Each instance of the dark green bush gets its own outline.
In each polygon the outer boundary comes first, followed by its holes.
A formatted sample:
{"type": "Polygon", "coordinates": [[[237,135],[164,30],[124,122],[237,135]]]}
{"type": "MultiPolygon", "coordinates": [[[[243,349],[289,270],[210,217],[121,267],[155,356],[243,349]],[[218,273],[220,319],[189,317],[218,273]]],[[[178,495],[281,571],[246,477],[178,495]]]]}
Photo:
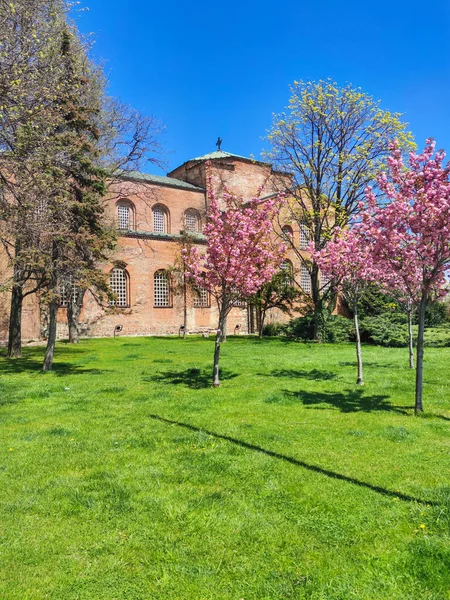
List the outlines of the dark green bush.
{"type": "MultiPolygon", "coordinates": [[[[323,342],[336,343],[340,343],[350,341],[353,335],[353,324],[352,320],[346,318],[338,315],[325,315],[323,320],[322,337],[323,342]]],[[[314,329],[314,323],[313,314],[310,313],[305,316],[293,319],[283,327],[282,333],[289,338],[304,341],[308,341],[313,339],[314,329]]]]}
{"type": "Polygon", "coordinates": [[[397,312],[389,313],[383,313],[377,316],[370,317],[368,316],[363,318],[360,323],[360,332],[362,341],[388,347],[402,347],[408,345],[407,316],[397,312]]]}
{"type": "Polygon", "coordinates": [[[425,327],[434,327],[445,324],[448,320],[448,312],[447,305],[440,301],[436,301],[429,304],[426,309],[425,316],[425,327]]]}
{"type": "Polygon", "coordinates": [[[310,313],[304,316],[292,319],[288,323],[284,325],[282,332],[287,338],[305,341],[313,339],[314,331],[314,324],[313,315],[314,314],[310,313]]]}
{"type": "Polygon", "coordinates": [[[377,316],[383,314],[397,312],[401,314],[402,310],[394,297],[384,293],[380,289],[376,284],[372,284],[368,288],[358,303],[358,313],[360,318],[377,316]]]}
{"type": "Polygon", "coordinates": [[[425,329],[424,340],[424,345],[428,347],[450,347],[450,327],[448,324],[443,326],[429,329],[425,329]]]}
{"type": "Polygon", "coordinates": [[[264,325],[263,330],[263,336],[268,337],[273,337],[281,335],[285,326],[281,323],[273,322],[275,323],[271,323],[264,325]]]}
{"type": "Polygon", "coordinates": [[[354,339],[354,328],[352,320],[338,315],[332,315],[326,320],[324,335],[324,341],[331,343],[339,343],[351,341],[354,339]]]}

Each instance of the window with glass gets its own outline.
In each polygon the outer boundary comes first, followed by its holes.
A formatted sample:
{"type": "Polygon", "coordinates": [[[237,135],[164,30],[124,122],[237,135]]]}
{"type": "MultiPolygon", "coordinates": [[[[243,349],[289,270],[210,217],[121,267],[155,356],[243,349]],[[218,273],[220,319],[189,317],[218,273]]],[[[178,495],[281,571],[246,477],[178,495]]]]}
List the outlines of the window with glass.
{"type": "Polygon", "coordinates": [[[132,228],[132,211],[130,205],[122,202],[117,205],[117,209],[118,229],[121,230],[128,230],[132,228]]]}
{"type": "Polygon", "coordinates": [[[288,259],[284,259],[281,264],[280,266],[280,270],[284,273],[284,278],[286,286],[290,285],[292,284],[293,272],[293,267],[292,262],[288,259]]]}
{"type": "Polygon", "coordinates": [[[43,222],[47,216],[48,210],[48,200],[45,198],[38,198],[36,202],[34,210],[34,214],[36,221],[41,222],[43,222]]]}
{"type": "Polygon", "coordinates": [[[128,288],[127,275],[125,269],[117,267],[111,271],[110,276],[110,287],[111,291],[115,294],[116,298],[110,301],[110,306],[125,307],[129,306],[128,292],[128,288]]]}
{"type": "Polygon", "coordinates": [[[199,308],[209,307],[209,294],[207,290],[203,288],[198,288],[194,297],[194,307],[199,308]]]}
{"type": "Polygon", "coordinates": [[[155,206],[153,209],[153,228],[154,232],[159,233],[167,233],[168,228],[167,227],[167,213],[165,209],[161,206],[155,206]]]}
{"type": "Polygon", "coordinates": [[[193,209],[189,209],[185,212],[184,219],[185,230],[189,232],[195,232],[199,231],[199,221],[200,223],[199,215],[197,211],[193,209]]]}
{"type": "Polygon", "coordinates": [[[165,271],[159,271],[154,274],[154,307],[170,307],[170,282],[168,273],[165,271]]]}
{"type": "Polygon", "coordinates": [[[303,264],[302,263],[301,270],[301,279],[300,283],[302,290],[306,293],[311,293],[311,278],[310,273],[307,267],[303,264]]]}
{"type": "Polygon", "coordinates": [[[310,232],[308,226],[305,224],[301,224],[300,227],[300,248],[305,250],[308,246],[310,242],[310,232]]]}
{"type": "Polygon", "coordinates": [[[71,297],[72,303],[76,303],[78,299],[79,289],[78,287],[74,285],[73,286],[71,282],[67,282],[60,285],[60,299],[59,306],[63,308],[67,307],[69,303],[69,300],[71,297]]]}

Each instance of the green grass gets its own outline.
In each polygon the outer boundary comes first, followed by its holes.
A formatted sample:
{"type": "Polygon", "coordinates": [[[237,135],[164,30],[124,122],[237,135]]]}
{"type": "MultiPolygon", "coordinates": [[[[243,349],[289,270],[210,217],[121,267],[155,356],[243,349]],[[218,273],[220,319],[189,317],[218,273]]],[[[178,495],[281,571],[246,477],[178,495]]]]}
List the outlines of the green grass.
{"type": "Polygon", "coordinates": [[[317,600],[425,600],[450,598],[449,349],[426,349],[424,417],[412,416],[414,373],[407,368],[407,350],[364,347],[366,386],[356,389],[354,347],[288,343],[275,339],[264,341],[232,337],[222,349],[223,385],[216,390],[209,387],[213,341],[201,339],[124,339],[83,341],[78,347],[58,346],[54,373],[39,373],[43,348],[26,348],[23,360],[0,360],[0,600],[222,600],[306,599],[317,600]]]}

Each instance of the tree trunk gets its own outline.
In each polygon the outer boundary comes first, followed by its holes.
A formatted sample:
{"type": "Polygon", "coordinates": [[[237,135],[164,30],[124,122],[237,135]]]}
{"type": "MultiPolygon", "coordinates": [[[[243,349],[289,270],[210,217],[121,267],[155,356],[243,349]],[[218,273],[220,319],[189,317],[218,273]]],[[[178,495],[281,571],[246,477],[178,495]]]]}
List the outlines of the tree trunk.
{"type": "Polygon", "coordinates": [[[408,310],[408,326],[409,348],[409,366],[412,370],[414,367],[414,361],[413,340],[412,315],[412,310],[408,310]]]}
{"type": "Polygon", "coordinates": [[[55,296],[50,303],[49,310],[49,320],[48,337],[46,350],[42,371],[50,371],[52,368],[55,347],[56,341],[57,319],[57,312],[58,304],[57,299],[55,296]]]}
{"type": "Polygon", "coordinates": [[[221,340],[222,342],[226,342],[227,340],[227,320],[225,316],[223,320],[222,326],[219,325],[220,328],[222,332],[221,335],[221,340]]]}
{"type": "Polygon", "coordinates": [[[221,348],[222,334],[224,326],[225,326],[226,318],[225,314],[222,314],[224,310],[223,308],[219,315],[219,322],[215,342],[214,356],[213,377],[213,387],[220,387],[219,368],[220,350],[221,348]]]}
{"type": "Polygon", "coordinates": [[[322,341],[322,317],[323,305],[320,293],[319,276],[319,270],[317,264],[314,262],[311,269],[311,296],[314,308],[313,319],[313,339],[316,341],[322,341]]]}
{"type": "Polygon", "coordinates": [[[72,290],[71,288],[69,301],[67,307],[67,316],[69,332],[69,343],[73,343],[75,344],[79,342],[79,315],[80,315],[83,302],[84,291],[79,288],[74,300],[72,290]]]}
{"type": "Polygon", "coordinates": [[[418,329],[417,345],[416,368],[416,378],[415,401],[415,414],[423,412],[422,394],[423,390],[423,368],[424,346],[425,313],[428,300],[427,292],[423,291],[419,308],[418,329]]]}
{"type": "Polygon", "coordinates": [[[354,325],[356,341],[357,366],[357,385],[364,385],[363,376],[363,371],[362,356],[360,335],[358,318],[357,303],[356,299],[353,303],[354,325]]]}
{"type": "Polygon", "coordinates": [[[250,316],[250,325],[248,333],[253,333],[257,332],[260,337],[262,337],[260,333],[262,330],[261,326],[262,310],[260,305],[254,304],[254,309],[250,316]]]}
{"type": "Polygon", "coordinates": [[[55,241],[53,242],[52,255],[52,259],[53,267],[50,282],[52,297],[49,307],[49,316],[48,335],[46,351],[42,369],[44,372],[52,369],[53,360],[56,341],[57,319],[58,299],[57,290],[58,284],[58,280],[56,268],[58,257],[58,247],[55,241]]]}
{"type": "Polygon", "coordinates": [[[186,340],[187,338],[187,289],[186,276],[184,272],[183,275],[183,299],[184,303],[183,310],[183,327],[184,325],[183,334],[183,339],[186,340]]]}
{"type": "Polygon", "coordinates": [[[23,295],[23,289],[21,285],[14,285],[12,289],[9,324],[8,347],[8,357],[15,358],[21,357],[21,333],[22,317],[23,295]]]}
{"type": "Polygon", "coordinates": [[[263,332],[265,317],[265,311],[261,310],[259,322],[259,338],[263,339],[263,332]]]}

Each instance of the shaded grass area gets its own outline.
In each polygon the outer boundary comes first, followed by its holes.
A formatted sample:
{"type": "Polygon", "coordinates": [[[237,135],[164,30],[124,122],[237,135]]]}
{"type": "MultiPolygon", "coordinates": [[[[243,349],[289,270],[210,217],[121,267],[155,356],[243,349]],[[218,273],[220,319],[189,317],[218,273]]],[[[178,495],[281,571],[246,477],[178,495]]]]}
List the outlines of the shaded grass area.
{"type": "Polygon", "coordinates": [[[24,360],[0,360],[0,598],[5,599],[253,599],[450,599],[450,469],[448,365],[450,348],[426,350],[424,417],[413,417],[414,373],[407,368],[407,350],[365,347],[366,368],[364,389],[355,387],[354,346],[301,344],[231,337],[222,349],[223,385],[217,390],[210,388],[212,339],[124,339],[83,341],[78,347],[58,346],[54,374],[39,373],[43,348],[26,348],[24,360]]]}

